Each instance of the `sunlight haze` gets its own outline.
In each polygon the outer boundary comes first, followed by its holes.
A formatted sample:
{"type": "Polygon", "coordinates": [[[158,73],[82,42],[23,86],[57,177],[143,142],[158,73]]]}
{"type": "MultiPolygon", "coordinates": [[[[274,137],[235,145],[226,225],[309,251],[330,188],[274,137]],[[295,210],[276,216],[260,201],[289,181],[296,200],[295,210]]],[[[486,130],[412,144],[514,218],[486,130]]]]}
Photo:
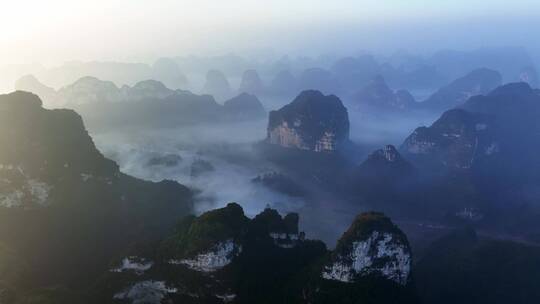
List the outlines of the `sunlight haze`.
{"type": "MultiPolygon", "coordinates": [[[[0,25],[3,29],[0,44],[0,63],[40,62],[46,64],[57,64],[66,60],[121,60],[149,62],[162,55],[185,55],[195,52],[214,54],[269,48],[281,52],[317,54],[337,50],[329,48],[327,38],[333,39],[333,44],[351,50],[370,49],[378,50],[421,47],[429,49],[448,47],[468,48],[502,43],[495,35],[506,31],[513,34],[507,36],[508,44],[526,44],[521,30],[538,25],[540,2],[529,0],[515,1],[516,5],[510,10],[504,6],[507,1],[430,1],[424,0],[402,1],[393,0],[377,1],[351,1],[347,0],[329,1],[314,0],[284,1],[249,1],[245,0],[223,1],[164,0],[160,1],[126,0],[69,1],[65,0],[40,1],[24,0],[3,3],[0,13],[0,25]],[[398,31],[419,32],[404,42],[398,31]],[[438,39],[437,46],[428,44],[427,39],[438,39]],[[493,21],[500,23],[500,28],[493,28],[493,21]],[[467,22],[454,26],[462,18],[467,22]],[[458,43],[453,39],[458,37],[463,39],[458,43]],[[226,34],[235,30],[235,35],[226,34]]],[[[530,47],[537,47],[536,42],[528,42],[530,47]]]]}

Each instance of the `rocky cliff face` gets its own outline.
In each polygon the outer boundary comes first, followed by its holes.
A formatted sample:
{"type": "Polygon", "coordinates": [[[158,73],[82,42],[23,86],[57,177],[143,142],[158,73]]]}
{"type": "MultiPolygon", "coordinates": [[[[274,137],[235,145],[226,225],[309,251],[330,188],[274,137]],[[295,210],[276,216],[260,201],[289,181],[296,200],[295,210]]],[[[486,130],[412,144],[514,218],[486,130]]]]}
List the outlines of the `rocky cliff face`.
{"type": "Polygon", "coordinates": [[[173,303],[225,303],[241,301],[260,302],[282,296],[285,291],[271,284],[271,280],[278,278],[284,282],[290,280],[292,274],[315,257],[324,253],[324,247],[319,244],[313,248],[306,243],[298,229],[298,215],[290,214],[283,217],[275,210],[267,209],[252,219],[247,218],[239,204],[231,203],[225,207],[207,212],[198,217],[188,217],[179,223],[173,235],[163,241],[156,255],[151,259],[136,257],[129,257],[122,259],[117,267],[112,269],[107,277],[108,286],[101,290],[109,299],[125,300],[129,303],[137,303],[150,294],[160,295],[144,303],[160,303],[163,299],[173,303]],[[265,286],[261,289],[253,289],[254,285],[265,286]],[[300,257],[307,261],[298,261],[300,257]]]}
{"type": "Polygon", "coordinates": [[[410,163],[404,158],[401,155],[393,145],[386,145],[386,146],[371,153],[365,161],[360,165],[359,170],[364,171],[369,171],[372,173],[391,173],[392,170],[394,174],[405,173],[411,171],[412,167],[410,163]]]}
{"type": "MultiPolygon", "coordinates": [[[[540,96],[525,83],[516,83],[502,86],[485,95],[472,97],[460,108],[447,111],[431,126],[418,128],[406,139],[401,148],[402,154],[416,166],[421,174],[428,177],[421,186],[424,190],[417,191],[426,194],[431,191],[431,201],[437,201],[440,209],[461,220],[491,222],[494,226],[498,226],[497,214],[504,214],[505,220],[509,218],[528,218],[530,214],[536,214],[535,207],[527,211],[518,206],[535,204],[537,197],[537,186],[540,181],[540,163],[536,152],[540,147],[540,127],[536,118],[540,115],[540,96]]],[[[527,233],[534,229],[539,229],[534,225],[529,225],[526,229],[527,233]]]]}
{"type": "Polygon", "coordinates": [[[151,294],[157,296],[144,303],[158,303],[165,301],[172,303],[275,303],[282,299],[287,299],[295,303],[328,303],[324,300],[330,294],[338,304],[350,298],[350,291],[356,294],[354,303],[392,303],[396,300],[401,303],[409,303],[410,295],[399,295],[409,286],[411,261],[410,249],[403,233],[392,224],[389,219],[378,213],[369,213],[359,216],[343,237],[335,251],[329,253],[321,242],[306,240],[303,233],[298,230],[298,214],[289,214],[283,217],[275,210],[267,209],[252,219],[247,218],[239,205],[232,203],[223,208],[207,212],[198,217],[189,217],[179,223],[174,234],[163,242],[154,259],[127,257],[118,262],[118,267],[112,268],[105,282],[106,289],[101,290],[108,298],[131,303],[139,303],[151,294]],[[392,299],[385,297],[385,293],[393,294],[392,299]],[[321,260],[327,262],[323,268],[320,264],[321,260]],[[332,289],[328,291],[328,284],[332,284],[332,289]]]}
{"type": "Polygon", "coordinates": [[[390,220],[380,213],[366,213],[357,217],[350,228],[339,241],[330,261],[321,274],[324,279],[349,283],[358,280],[363,277],[372,275],[390,280],[402,285],[406,285],[410,279],[412,259],[411,250],[406,237],[390,220]]]}
{"type": "Polygon", "coordinates": [[[434,165],[443,166],[452,169],[470,169],[476,162],[484,159],[496,157],[500,147],[500,143],[497,139],[496,130],[498,127],[495,122],[491,117],[485,115],[473,113],[458,109],[445,112],[432,126],[418,128],[406,139],[401,148],[404,153],[413,160],[434,165]]]}
{"type": "Polygon", "coordinates": [[[408,110],[413,109],[416,105],[414,98],[408,91],[404,90],[394,91],[389,88],[383,78],[380,76],[374,79],[354,95],[353,98],[356,106],[362,109],[373,110],[384,110],[388,111],[397,110],[408,110]]]}
{"type": "Polygon", "coordinates": [[[522,82],[503,85],[485,96],[478,96],[470,99],[461,107],[467,111],[493,117],[498,127],[496,131],[497,142],[486,148],[485,152],[489,154],[498,153],[499,170],[509,176],[522,180],[540,180],[540,176],[536,173],[540,168],[540,162],[535,152],[540,148],[540,125],[537,120],[540,115],[540,96],[527,84],[522,82]]]}
{"type": "Polygon", "coordinates": [[[455,80],[451,83],[443,87],[436,92],[425,101],[421,103],[421,106],[428,110],[437,111],[443,111],[448,110],[463,104],[468,99],[473,96],[486,94],[502,84],[502,76],[496,71],[483,68],[484,69],[477,69],[462,77],[455,80]]]}
{"type": "Polygon", "coordinates": [[[317,91],[304,91],[291,103],[276,111],[270,112],[268,130],[266,141],[271,144],[278,145],[288,148],[292,148],[317,152],[336,152],[349,142],[349,123],[347,110],[336,96],[331,95],[326,96],[317,91]]]}
{"type": "Polygon", "coordinates": [[[248,227],[249,219],[245,216],[242,208],[237,204],[232,203],[223,208],[210,211],[197,218],[187,218],[171,241],[169,249],[171,251],[165,254],[169,256],[169,263],[186,265],[189,268],[197,271],[208,272],[219,270],[232,262],[233,258],[241,253],[243,239],[248,227]]]}
{"type": "Polygon", "coordinates": [[[469,99],[460,109],[450,110],[444,113],[432,126],[418,128],[407,138],[401,148],[406,157],[414,161],[437,163],[448,168],[459,169],[469,169],[475,166],[491,167],[507,174],[514,172],[516,177],[538,167],[538,161],[531,151],[538,147],[540,128],[537,122],[537,118],[540,113],[540,97],[526,83],[516,83],[502,86],[483,96],[476,96],[469,99]],[[520,174],[516,171],[519,166],[520,174]]]}

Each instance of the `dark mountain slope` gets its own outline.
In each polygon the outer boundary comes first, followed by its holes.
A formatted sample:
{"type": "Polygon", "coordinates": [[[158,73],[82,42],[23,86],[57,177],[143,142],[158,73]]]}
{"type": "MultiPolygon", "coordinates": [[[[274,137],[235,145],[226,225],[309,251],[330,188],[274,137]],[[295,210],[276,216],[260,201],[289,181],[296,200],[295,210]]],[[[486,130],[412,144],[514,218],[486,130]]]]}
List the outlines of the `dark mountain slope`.
{"type": "Polygon", "coordinates": [[[23,301],[31,290],[41,293],[42,288],[53,286],[63,286],[77,289],[90,282],[107,269],[110,261],[139,242],[158,239],[171,227],[178,217],[191,212],[192,207],[190,190],[176,182],[166,181],[158,183],[147,182],[122,174],[114,162],[105,158],[95,147],[82,122],[81,117],[71,110],[46,110],[42,108],[40,99],[35,95],[23,92],[17,92],[0,96],[0,164],[0,242],[18,253],[17,258],[28,265],[28,279],[10,288],[18,301],[23,301]]]}

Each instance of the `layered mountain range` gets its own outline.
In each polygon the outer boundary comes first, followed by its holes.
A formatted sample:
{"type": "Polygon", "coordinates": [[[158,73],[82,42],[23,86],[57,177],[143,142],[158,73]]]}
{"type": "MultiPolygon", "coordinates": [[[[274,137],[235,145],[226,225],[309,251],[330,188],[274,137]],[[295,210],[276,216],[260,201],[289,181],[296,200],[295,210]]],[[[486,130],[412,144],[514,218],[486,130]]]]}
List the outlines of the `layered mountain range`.
{"type": "Polygon", "coordinates": [[[499,168],[499,174],[507,175],[514,172],[512,180],[519,175],[529,179],[538,166],[537,158],[529,151],[534,150],[538,147],[540,130],[536,119],[540,113],[540,97],[537,92],[524,83],[515,83],[502,86],[485,95],[477,96],[471,98],[457,109],[446,111],[432,126],[419,128],[404,142],[402,150],[413,159],[423,163],[434,162],[447,168],[466,169],[499,168]]]}
{"type": "MultiPolygon", "coordinates": [[[[290,104],[270,113],[264,148],[275,174],[264,174],[252,180],[287,195],[302,197],[313,210],[324,203],[324,223],[339,224],[331,215],[373,209],[385,212],[400,224],[447,232],[464,224],[480,230],[477,236],[471,229],[442,239],[423,249],[414,261],[408,238],[385,214],[370,211],[357,216],[333,249],[328,249],[323,242],[306,238],[299,228],[301,217],[294,212],[283,216],[271,207],[250,219],[236,202],[194,217],[191,190],[173,181],[151,183],[121,173],[117,165],[97,151],[77,112],[64,109],[46,110],[38,96],[23,91],[0,96],[0,198],[0,302],[19,303],[372,303],[433,303],[530,302],[536,299],[537,240],[540,235],[538,197],[540,164],[536,152],[540,147],[540,93],[523,82],[500,86],[502,77],[495,70],[479,69],[439,90],[423,103],[416,103],[409,93],[390,89],[382,78],[376,78],[357,94],[359,106],[392,112],[420,108],[443,113],[433,124],[415,129],[398,148],[390,144],[371,152],[351,148],[348,111],[338,97],[311,90],[300,93],[290,104]]],[[[246,92],[219,105],[211,96],[169,89],[155,80],[121,88],[94,78],[85,78],[56,92],[28,76],[18,83],[51,98],[61,97],[92,125],[176,126],[185,123],[247,120],[264,116],[265,110],[255,96],[246,92]]],[[[309,69],[298,80],[306,86],[334,85],[336,71],[356,73],[359,66],[372,68],[367,75],[381,70],[369,57],[342,61],[331,70],[309,69]]],[[[241,90],[248,92],[266,90],[255,71],[245,72],[241,90]]],[[[202,179],[215,169],[211,163],[200,159],[193,162],[190,169],[191,179],[202,179]]],[[[175,167],[183,158],[172,154],[148,160],[147,167],[175,167]]],[[[231,91],[223,75],[209,75],[208,89],[231,91]]]]}
{"type": "Polygon", "coordinates": [[[189,216],[178,222],[171,235],[172,223],[191,211],[191,195],[188,189],[174,182],[150,183],[122,174],[116,164],[101,155],[86,132],[80,116],[71,110],[45,110],[37,96],[24,91],[0,96],[0,113],[3,126],[0,138],[3,148],[0,157],[1,192],[0,203],[2,257],[0,269],[9,269],[14,275],[6,276],[0,281],[1,299],[10,303],[154,303],[204,303],[253,302],[274,303],[276,299],[294,298],[298,302],[326,303],[329,296],[337,300],[355,295],[368,302],[389,303],[397,299],[414,300],[414,294],[410,284],[411,252],[405,236],[383,214],[366,214],[359,217],[344,237],[340,249],[327,258],[330,253],[322,242],[307,240],[298,227],[299,216],[291,213],[282,218],[275,210],[268,209],[251,219],[247,218],[239,205],[235,204],[205,213],[199,217],[189,216]],[[373,293],[372,286],[379,286],[379,291],[373,293]]]}
{"type": "Polygon", "coordinates": [[[93,77],[85,77],[68,86],[62,88],[57,92],[44,86],[32,76],[28,76],[17,83],[17,88],[21,90],[45,94],[48,99],[46,103],[47,107],[65,107],[74,109],[83,116],[90,129],[100,128],[104,129],[126,126],[137,126],[144,125],[150,127],[174,127],[187,124],[229,122],[262,119],[265,115],[265,110],[256,96],[244,93],[226,101],[223,105],[216,102],[211,95],[197,95],[187,91],[169,89],[160,82],[153,80],[142,81],[132,87],[126,86],[119,88],[113,83],[109,81],[103,81],[93,77]]]}
{"type": "Polygon", "coordinates": [[[399,150],[390,145],[367,155],[366,159],[358,163],[348,155],[353,150],[347,150],[347,112],[334,97],[311,91],[304,92],[288,105],[270,114],[266,144],[286,149],[279,150],[267,148],[268,159],[278,166],[285,175],[304,182],[304,196],[310,197],[310,191],[305,191],[307,182],[319,190],[323,189],[348,201],[360,201],[374,208],[407,218],[434,218],[441,222],[456,219],[477,222],[493,229],[512,230],[534,235],[540,231],[538,225],[529,225],[540,209],[536,202],[538,185],[540,180],[538,159],[534,154],[540,141],[537,119],[540,114],[540,94],[525,83],[514,83],[501,86],[483,95],[476,95],[459,104],[459,107],[444,112],[431,126],[417,128],[404,141],[399,150]],[[504,226],[496,226],[505,213],[504,226]],[[334,149],[319,149],[322,147],[338,147],[334,149]],[[342,152],[338,153],[321,153],[317,152],[342,152]],[[520,223],[519,218],[527,220],[520,223]],[[328,137],[336,140],[327,141],[328,137]]]}
{"type": "Polygon", "coordinates": [[[417,108],[417,104],[413,96],[406,90],[402,90],[394,91],[389,88],[382,76],[378,76],[359,91],[353,95],[352,99],[354,104],[362,111],[372,111],[376,110],[381,111],[400,111],[409,110],[417,108]]]}
{"type": "Polygon", "coordinates": [[[484,68],[476,69],[444,86],[434,93],[426,100],[421,103],[421,106],[426,109],[433,111],[445,111],[461,105],[471,97],[478,95],[483,95],[488,93],[502,84],[502,77],[499,72],[484,68]]]}
{"type": "Polygon", "coordinates": [[[436,113],[438,114],[462,105],[471,97],[486,94],[502,84],[502,76],[497,71],[481,68],[472,71],[461,77],[456,79],[440,88],[423,101],[416,101],[409,91],[405,90],[393,90],[388,87],[385,80],[382,76],[377,76],[363,87],[351,96],[349,102],[352,107],[360,112],[389,114],[407,111],[424,111],[436,113]]]}

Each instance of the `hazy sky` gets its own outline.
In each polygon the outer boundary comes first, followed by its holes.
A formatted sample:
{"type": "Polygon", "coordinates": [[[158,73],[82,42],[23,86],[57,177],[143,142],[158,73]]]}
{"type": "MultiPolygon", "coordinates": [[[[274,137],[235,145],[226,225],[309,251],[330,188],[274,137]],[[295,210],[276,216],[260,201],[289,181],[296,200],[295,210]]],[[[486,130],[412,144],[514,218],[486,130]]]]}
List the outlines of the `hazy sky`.
{"type": "Polygon", "coordinates": [[[540,0],[372,0],[260,0],[256,1],[240,0],[55,0],[0,0],[0,63],[28,63],[32,62],[55,63],[67,60],[105,60],[150,61],[160,56],[186,55],[192,53],[216,54],[256,49],[272,48],[277,51],[308,55],[329,52],[350,54],[362,49],[380,51],[404,48],[427,52],[440,48],[470,48],[505,44],[526,46],[533,49],[538,47],[536,30],[540,24],[540,0]]]}

